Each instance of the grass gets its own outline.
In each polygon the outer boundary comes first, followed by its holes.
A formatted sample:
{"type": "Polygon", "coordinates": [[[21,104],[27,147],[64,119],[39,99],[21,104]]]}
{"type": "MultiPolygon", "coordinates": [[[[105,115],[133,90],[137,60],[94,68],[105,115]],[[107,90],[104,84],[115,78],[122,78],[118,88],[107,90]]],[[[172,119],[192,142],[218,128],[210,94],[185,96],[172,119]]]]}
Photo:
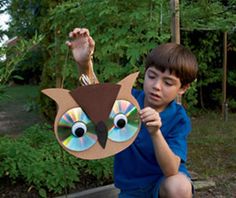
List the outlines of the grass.
{"type": "Polygon", "coordinates": [[[222,116],[217,113],[207,112],[197,117],[192,119],[193,130],[189,138],[189,167],[206,178],[209,177],[216,176],[220,174],[229,174],[234,170],[236,170],[236,130],[236,114],[229,114],[228,121],[223,121],[222,116]]]}
{"type": "Polygon", "coordinates": [[[223,188],[225,195],[230,197],[232,195],[236,180],[235,172],[236,168],[236,114],[230,113],[229,112],[228,121],[223,121],[222,116],[218,113],[210,112],[206,112],[196,117],[192,118],[192,124],[193,128],[192,132],[189,137],[188,142],[189,142],[188,146],[189,150],[188,158],[188,165],[189,169],[197,173],[201,179],[212,179],[216,181],[217,188],[223,188]]]}
{"type": "Polygon", "coordinates": [[[0,127],[1,125],[0,134],[5,134],[9,135],[13,137],[17,136],[22,133],[23,130],[27,128],[33,124],[38,123],[42,121],[41,115],[39,109],[39,103],[37,103],[38,100],[39,88],[38,86],[26,85],[16,85],[18,86],[5,87],[0,94],[0,127]]]}
{"type": "Polygon", "coordinates": [[[4,106],[7,104],[12,104],[12,103],[16,104],[20,104],[24,106],[24,110],[27,111],[33,111],[38,112],[39,108],[39,106],[37,103],[38,97],[40,93],[39,86],[33,85],[16,85],[18,86],[6,87],[8,86],[3,87],[0,91],[1,92],[0,101],[0,106],[4,106]]]}
{"type": "Polygon", "coordinates": [[[0,103],[2,104],[10,102],[25,102],[26,99],[32,99],[36,97],[39,93],[39,87],[34,85],[16,85],[18,86],[7,87],[3,88],[2,95],[0,98],[0,103]]]}

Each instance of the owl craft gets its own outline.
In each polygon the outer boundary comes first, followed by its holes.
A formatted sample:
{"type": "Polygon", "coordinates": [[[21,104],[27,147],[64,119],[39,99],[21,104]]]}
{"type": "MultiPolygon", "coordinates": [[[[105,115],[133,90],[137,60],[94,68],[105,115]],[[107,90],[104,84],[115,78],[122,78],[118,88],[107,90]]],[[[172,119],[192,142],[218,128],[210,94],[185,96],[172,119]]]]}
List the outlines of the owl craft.
{"type": "Polygon", "coordinates": [[[68,152],[78,158],[91,160],[105,158],[113,155],[123,150],[133,143],[139,131],[141,125],[141,121],[138,113],[140,109],[138,103],[131,94],[132,87],[138,75],[138,72],[129,75],[116,84],[109,83],[81,86],[72,91],[59,88],[53,88],[41,90],[43,93],[53,99],[58,104],[58,110],[54,124],[54,129],[55,135],[60,145],[68,152]]]}

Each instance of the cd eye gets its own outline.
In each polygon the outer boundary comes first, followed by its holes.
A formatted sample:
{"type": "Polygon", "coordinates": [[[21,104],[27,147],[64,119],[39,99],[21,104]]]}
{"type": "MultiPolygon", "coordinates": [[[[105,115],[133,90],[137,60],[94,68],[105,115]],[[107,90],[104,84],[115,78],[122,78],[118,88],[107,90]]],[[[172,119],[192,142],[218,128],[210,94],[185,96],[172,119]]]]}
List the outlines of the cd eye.
{"type": "Polygon", "coordinates": [[[94,145],[95,145],[97,141],[97,137],[93,130],[94,127],[91,121],[80,107],[76,107],[69,110],[64,113],[61,117],[58,123],[57,130],[57,135],[60,143],[65,146],[66,149],[77,152],[84,151],[90,148],[94,145]]]}
{"type": "Polygon", "coordinates": [[[127,117],[123,114],[117,114],[114,119],[114,124],[116,127],[121,129],[124,128],[128,121],[127,122],[127,117]]]}
{"type": "Polygon", "coordinates": [[[82,122],[77,122],[75,123],[74,123],[71,130],[72,130],[72,134],[76,137],[80,137],[79,138],[83,136],[87,131],[87,129],[86,125],[82,122]]]}
{"type": "Polygon", "coordinates": [[[114,104],[111,112],[109,116],[109,121],[107,125],[109,129],[108,134],[108,138],[113,141],[116,142],[124,142],[130,140],[138,131],[139,125],[141,121],[139,117],[138,110],[135,105],[128,101],[124,100],[116,100],[114,104]]]}

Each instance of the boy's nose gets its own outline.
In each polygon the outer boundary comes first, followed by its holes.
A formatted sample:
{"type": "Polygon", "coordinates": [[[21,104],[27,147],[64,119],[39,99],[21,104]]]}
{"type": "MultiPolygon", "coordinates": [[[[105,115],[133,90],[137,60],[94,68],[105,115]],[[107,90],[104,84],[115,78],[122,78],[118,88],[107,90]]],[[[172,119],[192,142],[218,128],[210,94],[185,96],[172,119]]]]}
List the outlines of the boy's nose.
{"type": "Polygon", "coordinates": [[[157,90],[161,90],[161,85],[162,87],[161,82],[160,80],[156,80],[154,84],[154,88],[157,90]]]}

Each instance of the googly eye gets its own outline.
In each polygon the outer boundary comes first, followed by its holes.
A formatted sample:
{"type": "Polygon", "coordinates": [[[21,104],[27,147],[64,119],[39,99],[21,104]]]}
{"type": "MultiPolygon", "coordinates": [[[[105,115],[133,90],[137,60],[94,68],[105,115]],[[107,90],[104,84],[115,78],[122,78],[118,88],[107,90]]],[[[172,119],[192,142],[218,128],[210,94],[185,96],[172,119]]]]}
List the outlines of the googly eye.
{"type": "Polygon", "coordinates": [[[117,114],[114,118],[114,124],[116,127],[121,129],[124,128],[128,121],[126,116],[123,114],[117,114]]]}
{"type": "Polygon", "coordinates": [[[87,128],[85,124],[82,122],[77,122],[75,123],[74,123],[71,130],[73,135],[76,137],[80,138],[81,137],[87,132],[87,128]]]}

